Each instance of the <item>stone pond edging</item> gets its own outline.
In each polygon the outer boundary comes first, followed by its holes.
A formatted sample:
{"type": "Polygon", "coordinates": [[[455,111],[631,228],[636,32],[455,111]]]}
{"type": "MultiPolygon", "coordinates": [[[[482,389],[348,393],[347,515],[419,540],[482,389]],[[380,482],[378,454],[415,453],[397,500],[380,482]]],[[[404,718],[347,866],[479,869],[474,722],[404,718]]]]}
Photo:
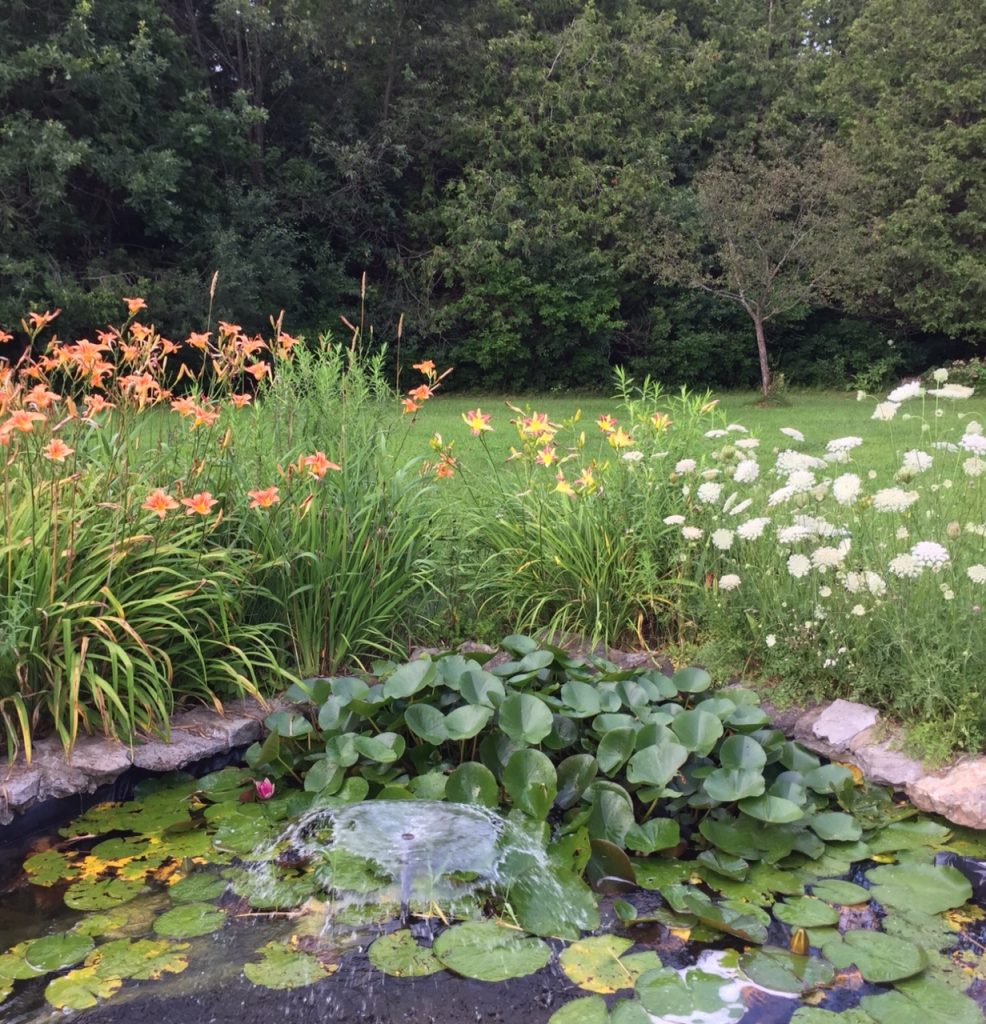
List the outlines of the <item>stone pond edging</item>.
{"type": "MultiPolygon", "coordinates": [[[[200,707],[179,712],[173,719],[169,741],[149,736],[131,747],[117,740],[87,736],[79,738],[69,760],[55,736],[36,743],[30,766],[20,759],[12,766],[0,767],[0,825],[10,824],[17,815],[48,800],[92,792],[134,767],[164,773],[251,743],[263,735],[263,719],[276,707],[276,701],[266,706],[250,699],[228,703],[222,715],[210,708],[200,707]]],[[[811,707],[778,709],[765,701],[763,706],[775,726],[810,749],[830,759],[856,766],[867,779],[903,792],[920,810],[935,813],[957,825],[986,830],[986,756],[967,756],[937,771],[927,772],[921,763],[899,751],[900,736],[882,723],[878,711],[865,705],[840,699],[811,707]]],[[[626,669],[652,665],[671,675],[669,660],[639,652],[629,653],[610,650],[605,657],[626,669]]],[[[493,653],[496,649],[471,643],[463,649],[493,653]]],[[[427,653],[422,648],[411,654],[427,653]]]]}

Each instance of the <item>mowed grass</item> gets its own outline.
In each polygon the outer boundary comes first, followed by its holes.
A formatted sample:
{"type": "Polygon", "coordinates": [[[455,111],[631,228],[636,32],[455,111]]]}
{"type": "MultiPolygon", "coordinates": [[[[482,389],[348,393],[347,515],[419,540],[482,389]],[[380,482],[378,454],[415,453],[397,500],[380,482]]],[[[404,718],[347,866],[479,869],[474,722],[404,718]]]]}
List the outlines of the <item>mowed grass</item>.
{"type": "MultiPolygon", "coordinates": [[[[756,392],[736,392],[717,395],[725,423],[740,423],[763,442],[762,453],[790,447],[820,455],[827,441],[835,437],[858,436],[865,442],[856,459],[885,477],[897,471],[903,451],[926,447],[938,437],[954,441],[970,418],[986,424],[986,396],[960,401],[911,400],[904,404],[894,421],[887,423],[871,419],[877,398],[858,401],[854,393],[832,392],[794,393],[786,405],[759,406],[756,392]],[[782,427],[794,427],[806,436],[802,446],[779,432],[782,427]]],[[[430,456],[429,439],[438,432],[446,442],[454,441],[454,453],[464,474],[474,479],[490,472],[489,455],[497,465],[507,463],[511,445],[518,446],[517,432],[510,421],[518,416],[508,406],[544,413],[558,424],[581,411],[580,429],[585,430],[587,455],[602,458],[613,456],[595,422],[604,413],[621,418],[617,400],[611,398],[555,395],[522,398],[444,395],[433,398],[418,412],[404,445],[404,453],[430,456]],[[492,431],[483,434],[489,457],[480,440],[471,436],[462,414],[478,408],[491,416],[492,431]]]]}

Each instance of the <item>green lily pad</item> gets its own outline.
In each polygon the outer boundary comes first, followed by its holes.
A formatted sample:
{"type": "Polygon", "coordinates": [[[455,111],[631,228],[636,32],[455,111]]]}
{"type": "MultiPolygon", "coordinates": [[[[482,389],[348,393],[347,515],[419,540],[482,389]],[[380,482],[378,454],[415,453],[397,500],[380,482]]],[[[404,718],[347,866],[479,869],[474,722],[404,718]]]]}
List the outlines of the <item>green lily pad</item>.
{"type": "Polygon", "coordinates": [[[825,841],[858,841],[862,835],[862,828],[855,818],[848,814],[832,811],[814,815],[808,822],[809,826],[815,834],[825,841]]]}
{"type": "Polygon", "coordinates": [[[861,1008],[880,1024],[982,1024],[982,1012],[974,1001],[941,982],[925,978],[916,978],[898,983],[893,992],[864,997],[860,1004],[861,1008]]]}
{"type": "Polygon", "coordinates": [[[132,941],[124,938],[110,941],[96,948],[86,960],[86,966],[96,967],[100,976],[140,980],[156,980],[166,973],[177,974],[185,970],[189,964],[185,953],[189,947],[189,943],[178,943],[165,940],[140,939],[132,941]]]}
{"type": "Polygon", "coordinates": [[[773,910],[774,916],[785,923],[795,927],[811,928],[828,926],[837,924],[840,916],[838,911],[822,900],[812,897],[802,897],[775,904],[773,910]]]}
{"type": "Polygon", "coordinates": [[[57,1009],[83,1010],[98,1005],[99,1001],[109,998],[122,986],[121,978],[104,977],[95,966],[74,970],[62,977],[56,978],[49,983],[45,991],[45,997],[49,1003],[57,1009]]]}
{"type": "Polygon", "coordinates": [[[514,805],[526,813],[538,819],[544,819],[549,811],[557,793],[557,778],[554,765],[546,755],[534,749],[520,749],[512,754],[503,773],[504,786],[514,805]]]}
{"type": "Polygon", "coordinates": [[[276,990],[292,989],[313,984],[331,975],[338,968],[334,965],[328,967],[311,955],[297,950],[289,944],[278,942],[269,942],[261,949],[262,959],[258,962],[249,962],[244,965],[244,974],[253,984],[276,990]]]}
{"type": "Polygon", "coordinates": [[[559,963],[567,977],[581,988],[594,993],[609,994],[635,986],[637,977],[645,970],[660,966],[660,964],[640,965],[636,973],[619,958],[634,944],[632,940],[613,935],[592,936],[573,943],[560,954],[559,963]]]}
{"type": "Polygon", "coordinates": [[[447,968],[461,975],[483,981],[500,981],[532,974],[546,965],[551,957],[551,950],[545,943],[489,921],[476,921],[456,925],[443,931],[435,941],[433,949],[436,956],[447,968]]]}
{"type": "Polygon", "coordinates": [[[159,935],[179,939],[190,938],[214,932],[226,923],[226,915],[212,904],[206,903],[185,903],[167,911],[155,920],[153,927],[154,932],[159,935]]]}
{"type": "Polygon", "coordinates": [[[225,891],[227,884],[226,880],[205,872],[200,872],[185,877],[170,887],[168,893],[173,901],[177,903],[200,902],[215,900],[225,891]]]}
{"type": "Polygon", "coordinates": [[[65,853],[53,849],[49,849],[25,859],[23,866],[31,883],[39,886],[50,887],[64,880],[74,880],[78,875],[78,869],[65,853]]]}
{"type": "Polygon", "coordinates": [[[599,996],[587,996],[567,1002],[549,1018],[548,1024],[606,1024],[610,1020],[605,1001],[599,996]]]}
{"type": "Polygon", "coordinates": [[[788,799],[779,796],[763,795],[745,799],[739,802],[738,807],[745,814],[760,821],[772,824],[784,824],[796,821],[804,817],[804,811],[802,807],[788,799]]]}
{"type": "Polygon", "coordinates": [[[27,947],[24,957],[30,967],[40,973],[59,971],[81,962],[94,947],[93,939],[89,936],[78,933],[70,932],[50,935],[32,942],[27,947]]]}
{"type": "Polygon", "coordinates": [[[881,904],[895,908],[916,910],[931,914],[939,913],[962,905],[972,898],[972,889],[969,880],[954,867],[925,864],[883,865],[867,872],[866,876],[873,886],[870,894],[881,904]]]}
{"type": "Polygon", "coordinates": [[[7,953],[0,955],[0,979],[17,980],[28,980],[44,975],[46,971],[33,968],[25,959],[24,955],[31,942],[25,941],[11,948],[7,953]]]}
{"type": "Polygon", "coordinates": [[[939,846],[945,843],[951,834],[949,828],[929,819],[922,818],[917,820],[896,822],[885,827],[866,841],[873,854],[893,852],[925,846],[939,846]]]}
{"type": "Polygon", "coordinates": [[[98,911],[111,909],[131,901],[145,890],[142,880],[127,880],[119,878],[98,881],[88,879],[76,882],[67,889],[64,898],[66,905],[73,909],[83,911],[98,911]]]}
{"type": "Polygon", "coordinates": [[[705,1015],[714,1016],[715,1021],[727,1024],[737,1021],[745,1014],[746,1008],[738,998],[734,1003],[723,998],[724,978],[693,968],[680,973],[667,967],[645,972],[637,981],[636,990],[643,1008],[662,1020],[701,1020],[705,1015]]]}
{"type": "Polygon", "coordinates": [[[743,955],[739,961],[741,970],[755,983],[772,991],[800,994],[828,984],[834,977],[834,969],[828,961],[818,957],[800,956],[776,947],[765,947],[743,955]]]}
{"type": "Polygon", "coordinates": [[[626,834],[625,841],[627,848],[645,854],[677,846],[680,841],[680,827],[678,822],[671,818],[653,818],[641,824],[633,826],[626,834]]]}
{"type": "Polygon", "coordinates": [[[825,957],[837,968],[844,968],[855,964],[866,981],[877,983],[888,983],[911,977],[924,969],[928,964],[928,959],[923,949],[905,940],[873,930],[853,930],[847,932],[840,938],[830,940],[822,946],[825,957]]]}
{"type": "Polygon", "coordinates": [[[823,880],[812,885],[812,894],[825,902],[842,906],[863,904],[869,902],[871,895],[870,891],[863,887],[849,882],[838,880],[823,880]]]}
{"type": "Polygon", "coordinates": [[[863,1011],[857,1008],[839,1011],[833,1011],[812,1007],[799,1007],[792,1016],[790,1024],[874,1024],[873,1018],[863,1011]]]}
{"type": "Polygon", "coordinates": [[[445,798],[454,802],[477,804],[489,807],[497,807],[499,803],[499,789],[496,778],[488,768],[478,762],[466,762],[457,766],[449,775],[445,787],[445,798]]]}
{"type": "Polygon", "coordinates": [[[551,712],[545,703],[536,697],[526,694],[513,693],[501,703],[498,712],[498,719],[501,730],[512,740],[519,745],[536,745],[549,735],[553,726],[553,720],[551,712]]]}
{"type": "Polygon", "coordinates": [[[380,937],[369,946],[368,955],[371,963],[385,974],[396,977],[420,977],[430,975],[442,970],[443,966],[430,950],[418,944],[409,930],[403,929],[380,937]]]}

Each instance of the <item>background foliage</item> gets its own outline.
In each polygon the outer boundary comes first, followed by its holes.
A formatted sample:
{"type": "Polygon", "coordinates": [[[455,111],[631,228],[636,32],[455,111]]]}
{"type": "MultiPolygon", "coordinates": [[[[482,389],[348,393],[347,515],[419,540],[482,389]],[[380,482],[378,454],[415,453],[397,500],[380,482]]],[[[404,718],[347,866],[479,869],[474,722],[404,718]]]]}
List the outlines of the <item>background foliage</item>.
{"type": "Polygon", "coordinates": [[[357,301],[352,283],[368,270],[377,321],[392,326],[404,311],[409,349],[457,363],[456,385],[600,385],[616,363],[651,372],[668,384],[750,385],[758,374],[746,318],[653,269],[662,224],[685,225],[697,178],[722,151],[757,161],[764,141],[793,154],[813,140],[837,145],[865,174],[859,221],[872,241],[865,264],[821,305],[800,307],[772,326],[771,361],[794,384],[844,382],[892,336],[901,360],[889,372],[924,369],[931,347],[964,358],[983,332],[982,161],[983,71],[976,60],[978,8],[967,0],[941,14],[926,0],[865,5],[858,0],[732,4],[727,17],[716,4],[657,0],[440,0],[376,0],[268,0],[243,6],[226,1],[54,0],[43,8],[17,0],[0,11],[0,327],[13,327],[25,308],[63,307],[62,332],[84,333],[116,313],[119,294],[145,295],[167,334],[201,327],[212,273],[219,270],[216,311],[252,310],[254,329],[283,307],[311,337],[357,301]],[[828,364],[833,338],[845,336],[851,351],[828,364]]]}

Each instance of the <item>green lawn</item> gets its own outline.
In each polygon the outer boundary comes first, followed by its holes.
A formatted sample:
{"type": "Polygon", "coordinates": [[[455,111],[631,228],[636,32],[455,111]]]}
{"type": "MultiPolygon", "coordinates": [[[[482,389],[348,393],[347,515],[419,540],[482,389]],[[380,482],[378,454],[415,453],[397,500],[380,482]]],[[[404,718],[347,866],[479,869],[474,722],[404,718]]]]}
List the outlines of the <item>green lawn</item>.
{"type": "MultiPolygon", "coordinates": [[[[741,423],[770,447],[798,447],[780,432],[781,427],[795,427],[805,435],[804,451],[819,453],[830,438],[853,435],[864,439],[867,466],[882,471],[895,469],[904,450],[927,446],[939,430],[951,441],[962,431],[962,424],[972,417],[986,424],[986,397],[939,403],[943,416],[936,418],[934,402],[928,399],[923,408],[920,401],[906,402],[892,423],[871,420],[875,399],[857,401],[854,393],[813,391],[793,394],[785,406],[758,407],[756,392],[734,392],[718,396],[727,423],[741,423]]],[[[506,404],[546,413],[556,423],[581,411],[588,442],[598,444],[601,457],[608,452],[594,421],[602,414],[620,415],[616,401],[610,398],[556,395],[517,399],[494,396],[461,397],[455,395],[434,397],[418,413],[405,444],[405,452],[427,455],[429,438],[436,432],[455,444],[455,454],[466,472],[483,473],[488,463],[479,440],[472,438],[461,414],[477,408],[491,415],[492,432],[483,436],[495,460],[506,460],[511,445],[517,445],[517,436],[510,420],[515,417],[506,404]]]]}

